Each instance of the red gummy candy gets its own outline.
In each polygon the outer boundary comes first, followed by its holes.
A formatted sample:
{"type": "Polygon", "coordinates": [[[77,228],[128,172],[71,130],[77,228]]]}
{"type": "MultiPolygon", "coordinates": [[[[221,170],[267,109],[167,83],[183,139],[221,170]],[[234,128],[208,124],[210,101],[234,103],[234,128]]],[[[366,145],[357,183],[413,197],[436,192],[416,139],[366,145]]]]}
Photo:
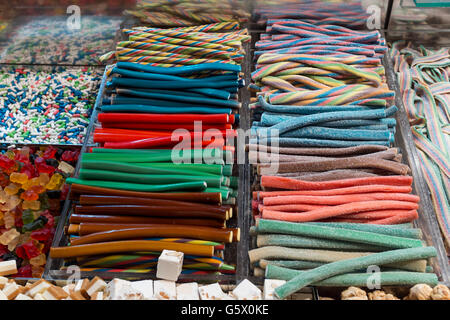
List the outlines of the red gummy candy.
{"type": "Polygon", "coordinates": [[[31,278],[32,276],[32,267],[31,265],[27,265],[19,268],[17,273],[13,275],[10,276],[12,277],[27,278],[31,278]]]}
{"type": "Polygon", "coordinates": [[[55,226],[54,225],[54,216],[51,214],[49,210],[46,210],[41,213],[41,216],[44,216],[48,220],[46,224],[46,226],[51,227],[55,226]]]}
{"type": "Polygon", "coordinates": [[[27,164],[23,165],[20,171],[22,173],[28,174],[27,175],[30,180],[31,179],[39,176],[39,174],[35,167],[29,163],[25,163],[27,164]]]}
{"type": "Polygon", "coordinates": [[[30,259],[37,256],[41,253],[39,249],[35,246],[33,242],[31,240],[27,242],[16,248],[16,252],[17,256],[23,259],[30,259]]]}
{"type": "Polygon", "coordinates": [[[14,160],[24,163],[29,163],[29,156],[27,155],[22,154],[22,153],[18,151],[20,150],[15,150],[15,155],[14,160]]]}
{"type": "Polygon", "coordinates": [[[39,172],[40,173],[44,173],[53,174],[56,169],[53,166],[47,165],[45,159],[41,157],[37,157],[35,160],[35,164],[37,169],[39,172]]]}
{"type": "Polygon", "coordinates": [[[66,199],[69,192],[70,187],[68,186],[70,185],[65,184],[62,189],[61,192],[60,196],[60,200],[64,200],[66,199]]]}
{"type": "Polygon", "coordinates": [[[10,159],[4,155],[0,155],[0,167],[5,170],[7,170],[15,165],[15,161],[10,159]]]}
{"type": "Polygon", "coordinates": [[[35,192],[32,190],[26,190],[28,191],[24,191],[20,196],[23,200],[30,201],[34,201],[39,199],[39,195],[35,192]]]}
{"type": "Polygon", "coordinates": [[[31,233],[31,238],[38,241],[47,241],[50,239],[51,241],[53,235],[53,231],[51,227],[47,226],[39,230],[36,230],[31,233]]]}
{"type": "Polygon", "coordinates": [[[62,160],[66,162],[76,162],[78,158],[79,154],[79,152],[77,151],[73,151],[67,150],[62,154],[61,159],[62,160]]]}
{"type": "Polygon", "coordinates": [[[9,176],[5,174],[1,173],[0,174],[0,186],[4,188],[5,187],[9,184],[9,176]]]}
{"type": "Polygon", "coordinates": [[[56,230],[52,229],[51,237],[48,240],[44,241],[44,248],[42,249],[42,253],[47,254],[49,251],[52,245],[53,239],[53,238],[55,231],[56,230]]]}
{"type": "Polygon", "coordinates": [[[50,146],[48,147],[47,147],[42,156],[45,159],[54,159],[57,152],[57,149],[55,147],[51,146],[50,146]]]}

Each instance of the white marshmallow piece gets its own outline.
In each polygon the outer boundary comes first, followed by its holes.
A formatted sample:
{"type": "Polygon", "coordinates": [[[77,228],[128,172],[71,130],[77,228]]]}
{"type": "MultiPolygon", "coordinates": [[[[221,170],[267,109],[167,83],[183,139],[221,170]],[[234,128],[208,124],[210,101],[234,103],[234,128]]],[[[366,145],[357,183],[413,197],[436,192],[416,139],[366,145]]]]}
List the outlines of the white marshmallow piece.
{"type": "Polygon", "coordinates": [[[225,294],[218,283],[214,283],[214,284],[207,285],[199,287],[199,291],[201,300],[221,300],[225,299],[225,294]]]}
{"type": "Polygon", "coordinates": [[[17,265],[16,260],[6,260],[8,261],[4,261],[0,262],[0,276],[9,275],[17,273],[17,265]]]}
{"type": "Polygon", "coordinates": [[[189,283],[183,283],[178,285],[176,289],[177,296],[177,300],[199,300],[199,288],[197,283],[196,282],[193,282],[189,283]]]}
{"type": "Polygon", "coordinates": [[[171,250],[163,250],[161,254],[158,259],[157,268],[157,272],[156,276],[161,279],[173,281],[177,281],[180,274],[181,275],[184,253],[171,250]]]}
{"type": "Polygon", "coordinates": [[[131,282],[124,280],[116,278],[109,282],[105,289],[105,300],[142,300],[143,298],[142,294],[136,290],[132,287],[131,282]]]}
{"type": "Polygon", "coordinates": [[[263,294],[264,300],[279,300],[277,296],[275,295],[274,290],[278,287],[285,284],[286,282],[285,280],[271,279],[265,279],[264,284],[263,294]]]}
{"type": "Polygon", "coordinates": [[[233,296],[238,300],[261,300],[262,298],[262,291],[247,279],[246,279],[239,283],[239,284],[232,292],[233,296]]]}
{"type": "Polygon", "coordinates": [[[4,294],[2,290],[0,290],[0,300],[8,300],[7,296],[4,294]]]}
{"type": "Polygon", "coordinates": [[[141,281],[134,281],[130,283],[132,287],[143,295],[144,300],[150,300],[152,299],[154,294],[153,287],[153,280],[143,280],[141,281]]]}
{"type": "Polygon", "coordinates": [[[16,300],[33,300],[32,298],[28,296],[23,294],[19,294],[15,299],[16,300]]]}
{"type": "Polygon", "coordinates": [[[166,280],[155,280],[154,283],[154,298],[158,300],[176,300],[176,286],[175,282],[166,280]]]}

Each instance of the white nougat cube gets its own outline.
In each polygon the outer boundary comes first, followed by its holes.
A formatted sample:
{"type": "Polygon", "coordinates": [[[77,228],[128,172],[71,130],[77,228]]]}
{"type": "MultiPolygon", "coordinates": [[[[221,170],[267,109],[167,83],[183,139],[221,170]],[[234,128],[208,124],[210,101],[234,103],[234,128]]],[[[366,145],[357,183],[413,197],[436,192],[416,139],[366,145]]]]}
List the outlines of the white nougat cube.
{"type": "Polygon", "coordinates": [[[131,282],[131,286],[142,294],[145,300],[149,300],[153,298],[154,293],[153,286],[153,280],[143,280],[141,281],[135,281],[131,282]]]}
{"type": "Polygon", "coordinates": [[[104,300],[142,300],[143,298],[142,294],[136,290],[131,286],[131,282],[124,280],[116,278],[109,282],[105,289],[105,293],[106,299],[104,300]]]}
{"type": "Polygon", "coordinates": [[[175,282],[166,280],[155,280],[154,283],[154,298],[158,300],[176,300],[176,286],[175,282]]]}
{"type": "Polygon", "coordinates": [[[23,294],[19,294],[15,299],[16,300],[32,300],[34,299],[28,296],[23,294]]]}
{"type": "Polygon", "coordinates": [[[173,281],[177,281],[180,274],[181,274],[183,262],[184,253],[171,250],[163,250],[161,254],[158,259],[157,268],[157,278],[173,281]]]}
{"type": "Polygon", "coordinates": [[[0,290],[0,300],[8,300],[7,296],[4,294],[2,290],[0,290]]]}
{"type": "Polygon", "coordinates": [[[263,292],[264,300],[278,300],[278,297],[275,295],[274,290],[278,287],[285,284],[286,282],[285,280],[271,279],[265,279],[263,292]]]}
{"type": "Polygon", "coordinates": [[[199,291],[201,300],[222,300],[225,298],[225,294],[218,283],[214,283],[212,284],[199,287],[199,291]]]}
{"type": "Polygon", "coordinates": [[[193,283],[183,283],[178,285],[176,289],[177,295],[177,300],[199,300],[199,288],[197,283],[195,282],[191,282],[193,283]]]}
{"type": "Polygon", "coordinates": [[[239,284],[232,292],[233,296],[238,300],[261,300],[262,298],[262,291],[247,279],[246,279],[239,283],[239,284]]]}

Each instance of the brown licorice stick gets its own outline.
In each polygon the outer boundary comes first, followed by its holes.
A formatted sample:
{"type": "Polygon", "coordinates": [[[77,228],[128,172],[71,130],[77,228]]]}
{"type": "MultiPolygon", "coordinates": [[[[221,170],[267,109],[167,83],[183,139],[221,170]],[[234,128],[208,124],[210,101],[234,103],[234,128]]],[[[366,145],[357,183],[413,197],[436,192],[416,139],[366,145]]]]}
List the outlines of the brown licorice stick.
{"type": "Polygon", "coordinates": [[[338,180],[318,182],[306,181],[274,176],[261,176],[261,181],[260,185],[263,187],[267,187],[283,189],[304,190],[321,190],[343,188],[348,187],[369,185],[374,184],[378,184],[396,186],[412,186],[412,177],[410,176],[394,175],[396,176],[382,176],[363,178],[359,178],[338,180]]]}
{"type": "Polygon", "coordinates": [[[97,214],[133,216],[150,217],[164,217],[205,218],[220,219],[227,220],[228,216],[228,210],[219,210],[218,212],[214,210],[196,209],[188,207],[172,206],[155,206],[133,205],[89,205],[87,206],[75,205],[75,214],[97,214]]]}
{"type": "Polygon", "coordinates": [[[298,195],[326,196],[331,195],[361,194],[376,192],[383,192],[387,193],[391,192],[400,193],[410,193],[413,189],[409,186],[395,186],[375,184],[373,185],[366,185],[350,187],[339,188],[326,190],[307,190],[285,191],[253,191],[253,199],[260,201],[267,197],[298,195]]]}
{"type": "Polygon", "coordinates": [[[145,217],[122,216],[102,215],[86,215],[72,214],[69,220],[70,223],[80,223],[84,222],[103,223],[109,223],[118,224],[122,223],[127,224],[172,224],[189,225],[208,226],[212,227],[221,228],[225,226],[225,220],[209,219],[197,219],[167,218],[145,217]]]}
{"type": "MultiPolygon", "coordinates": [[[[395,174],[406,175],[410,172],[409,166],[393,161],[386,160],[378,158],[360,157],[355,157],[351,158],[343,158],[331,160],[303,161],[305,162],[286,162],[278,163],[278,172],[282,173],[289,172],[313,171],[318,172],[339,169],[347,169],[368,168],[381,169],[395,174]]],[[[273,169],[264,164],[258,164],[257,167],[258,174],[263,175],[272,173],[273,169]]]]}
{"type": "Polygon", "coordinates": [[[241,233],[240,228],[224,228],[224,230],[229,231],[231,231],[233,234],[233,242],[238,242],[240,241],[241,233]]]}
{"type": "MultiPolygon", "coordinates": [[[[278,154],[277,158],[278,162],[299,162],[332,160],[344,159],[346,158],[330,157],[326,157],[295,155],[290,155],[278,154]]],[[[389,149],[365,155],[360,155],[356,157],[370,157],[382,159],[387,160],[391,160],[395,161],[398,154],[397,148],[389,148],[389,149]]],[[[274,161],[273,154],[261,152],[249,152],[249,161],[252,161],[252,163],[270,163],[274,161]]],[[[349,158],[356,158],[354,157],[346,157],[349,158]]]]}
{"type": "Polygon", "coordinates": [[[362,145],[353,147],[339,148],[294,148],[282,147],[280,148],[261,145],[249,144],[247,146],[247,150],[261,151],[264,152],[284,154],[300,155],[323,156],[346,156],[355,155],[368,154],[389,149],[389,148],[385,146],[375,145],[362,145]]]}
{"type": "Polygon", "coordinates": [[[214,253],[214,246],[179,243],[165,242],[146,240],[132,240],[128,241],[118,241],[89,244],[63,247],[52,247],[50,250],[50,256],[53,258],[73,258],[83,256],[131,252],[144,252],[161,251],[165,249],[182,252],[185,254],[212,257],[214,253]]]}
{"type": "MultiPolygon", "coordinates": [[[[107,231],[116,230],[130,229],[135,228],[170,228],[174,226],[174,224],[119,224],[97,223],[80,223],[77,228],[77,233],[81,236],[89,235],[89,234],[107,231]]],[[[228,230],[228,228],[221,228],[205,226],[191,225],[176,224],[176,226],[188,228],[186,229],[193,228],[197,230],[204,230],[210,232],[218,230],[228,230]]],[[[232,231],[234,229],[229,229],[232,231]]]]}
{"type": "Polygon", "coordinates": [[[221,193],[198,192],[182,193],[163,193],[143,192],[139,192],[106,188],[87,186],[79,184],[72,184],[71,188],[71,192],[78,195],[83,194],[89,194],[121,196],[137,197],[153,199],[162,199],[206,203],[221,204],[222,200],[221,193]]]}
{"type": "Polygon", "coordinates": [[[344,169],[342,170],[333,170],[324,172],[306,173],[308,174],[291,173],[285,174],[281,173],[275,175],[279,176],[288,177],[294,179],[302,180],[307,181],[320,181],[337,180],[355,178],[360,178],[378,176],[378,174],[367,172],[360,170],[354,170],[344,169]]]}
{"type": "Polygon", "coordinates": [[[346,203],[366,201],[383,200],[389,200],[406,201],[418,203],[420,201],[420,197],[412,194],[398,193],[368,193],[364,194],[347,195],[329,196],[313,196],[303,195],[285,196],[265,197],[262,203],[266,206],[283,206],[293,204],[304,204],[327,205],[338,205],[346,203]]]}
{"type": "Polygon", "coordinates": [[[265,219],[280,220],[294,222],[304,222],[315,221],[333,217],[337,217],[342,215],[361,212],[379,210],[418,210],[418,204],[416,203],[403,201],[383,200],[379,200],[375,201],[369,201],[355,202],[322,208],[304,212],[288,212],[269,210],[264,209],[261,216],[265,219]]]}
{"type": "Polygon", "coordinates": [[[136,239],[150,237],[164,237],[183,238],[196,239],[229,243],[233,242],[233,231],[221,230],[206,230],[201,228],[181,226],[165,226],[161,227],[156,225],[152,227],[134,228],[116,230],[112,230],[94,233],[71,240],[71,245],[77,245],[101,242],[136,239]]]}
{"type": "Polygon", "coordinates": [[[114,196],[100,195],[79,195],[79,204],[84,205],[115,205],[113,204],[122,205],[128,204],[135,205],[164,206],[186,206],[194,208],[198,208],[209,209],[214,208],[225,211],[222,206],[215,204],[208,204],[198,203],[183,201],[169,200],[163,199],[156,199],[137,197],[114,196]]]}

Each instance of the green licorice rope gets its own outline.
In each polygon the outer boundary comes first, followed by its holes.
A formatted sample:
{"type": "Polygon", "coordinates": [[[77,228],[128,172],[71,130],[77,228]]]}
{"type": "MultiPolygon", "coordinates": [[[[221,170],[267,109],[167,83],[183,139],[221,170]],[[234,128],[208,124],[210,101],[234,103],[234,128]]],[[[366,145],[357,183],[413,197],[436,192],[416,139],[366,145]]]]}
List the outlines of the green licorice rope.
{"type": "Polygon", "coordinates": [[[207,187],[205,181],[195,182],[190,182],[170,184],[152,185],[121,182],[106,181],[92,180],[86,180],[75,178],[70,178],[66,179],[66,184],[79,184],[89,186],[105,188],[117,189],[134,191],[147,192],[154,192],[177,191],[205,191],[207,187]]]}
{"type": "Polygon", "coordinates": [[[206,151],[196,157],[191,153],[180,156],[174,156],[170,151],[172,150],[164,150],[157,153],[90,153],[86,153],[82,155],[82,160],[105,160],[135,163],[167,162],[174,163],[179,163],[188,161],[190,163],[203,163],[207,160],[215,164],[222,165],[224,164],[223,157],[217,158],[206,154],[206,151]]]}
{"type": "MultiPolygon", "coordinates": [[[[92,153],[122,154],[130,154],[134,155],[139,154],[160,154],[167,153],[170,155],[172,154],[172,150],[168,149],[119,149],[97,148],[93,148],[92,153]]],[[[228,150],[222,150],[217,148],[215,149],[207,149],[211,151],[207,151],[202,149],[197,149],[181,150],[183,157],[190,158],[192,159],[194,155],[197,155],[197,153],[201,152],[202,158],[213,159],[218,158],[223,159],[232,158],[232,152],[228,150]],[[194,154],[191,153],[194,152],[194,154]]]]}
{"type": "Polygon", "coordinates": [[[381,247],[355,243],[308,237],[287,235],[275,234],[259,234],[257,237],[257,247],[270,246],[278,246],[300,248],[310,248],[334,250],[355,251],[373,251],[371,252],[385,251],[385,248],[381,247]]]}
{"type": "Polygon", "coordinates": [[[329,239],[361,243],[390,248],[407,248],[422,247],[423,245],[422,240],[376,234],[378,233],[327,227],[309,224],[285,222],[264,219],[260,219],[257,228],[258,233],[277,233],[295,235],[300,235],[312,237],[329,239]]]}
{"type": "MultiPolygon", "coordinates": [[[[408,272],[402,271],[387,271],[378,273],[375,276],[379,283],[380,286],[395,285],[414,285],[418,283],[422,283],[434,286],[438,284],[438,279],[436,275],[431,273],[408,272]]],[[[365,287],[372,282],[371,279],[375,279],[373,273],[348,273],[350,274],[337,275],[311,284],[315,286],[340,287],[356,286],[361,287],[365,287]]],[[[291,280],[298,276],[301,276],[306,271],[300,271],[269,264],[266,269],[265,276],[268,279],[291,280]]]]}
{"type": "Polygon", "coordinates": [[[339,223],[317,222],[309,222],[305,224],[308,224],[322,226],[326,226],[336,228],[341,228],[345,229],[362,231],[371,232],[388,235],[408,238],[421,239],[422,235],[422,231],[419,229],[415,229],[409,224],[404,224],[409,226],[409,227],[402,225],[373,225],[357,223],[339,223]]]}
{"type": "MultiPolygon", "coordinates": [[[[373,252],[336,251],[331,250],[315,249],[291,248],[276,246],[268,246],[249,250],[249,255],[250,261],[253,265],[259,261],[268,259],[283,260],[295,260],[328,263],[356,258],[373,254],[373,252]]],[[[410,261],[385,265],[387,267],[418,272],[425,272],[427,263],[425,259],[410,261]]]]}
{"type": "Polygon", "coordinates": [[[286,268],[297,269],[297,270],[312,269],[320,266],[324,264],[325,263],[319,262],[310,261],[290,260],[270,260],[262,259],[258,261],[258,266],[263,269],[266,269],[268,265],[273,265],[286,268]]]}
{"type": "Polygon", "coordinates": [[[183,169],[196,170],[200,171],[219,175],[230,176],[232,172],[232,166],[230,165],[203,164],[192,164],[180,163],[182,164],[167,163],[161,162],[163,163],[140,163],[139,165],[146,167],[152,166],[150,167],[167,168],[178,168],[183,169]]]}
{"type": "Polygon", "coordinates": [[[165,175],[143,174],[136,174],[103,170],[80,169],[79,178],[86,180],[102,180],[118,182],[138,183],[154,185],[161,184],[165,184],[189,182],[198,182],[205,181],[208,187],[216,187],[220,188],[221,182],[221,177],[201,176],[188,176],[176,174],[177,175],[165,175]]]}
{"type": "Polygon", "coordinates": [[[393,250],[384,252],[371,254],[366,256],[351,259],[334,262],[321,266],[311,270],[305,271],[291,279],[285,284],[275,289],[275,293],[278,298],[283,299],[308,285],[327,279],[334,276],[347,273],[374,265],[381,265],[413,260],[430,258],[436,256],[438,251],[433,247],[423,247],[419,248],[413,248],[393,250]]]}

